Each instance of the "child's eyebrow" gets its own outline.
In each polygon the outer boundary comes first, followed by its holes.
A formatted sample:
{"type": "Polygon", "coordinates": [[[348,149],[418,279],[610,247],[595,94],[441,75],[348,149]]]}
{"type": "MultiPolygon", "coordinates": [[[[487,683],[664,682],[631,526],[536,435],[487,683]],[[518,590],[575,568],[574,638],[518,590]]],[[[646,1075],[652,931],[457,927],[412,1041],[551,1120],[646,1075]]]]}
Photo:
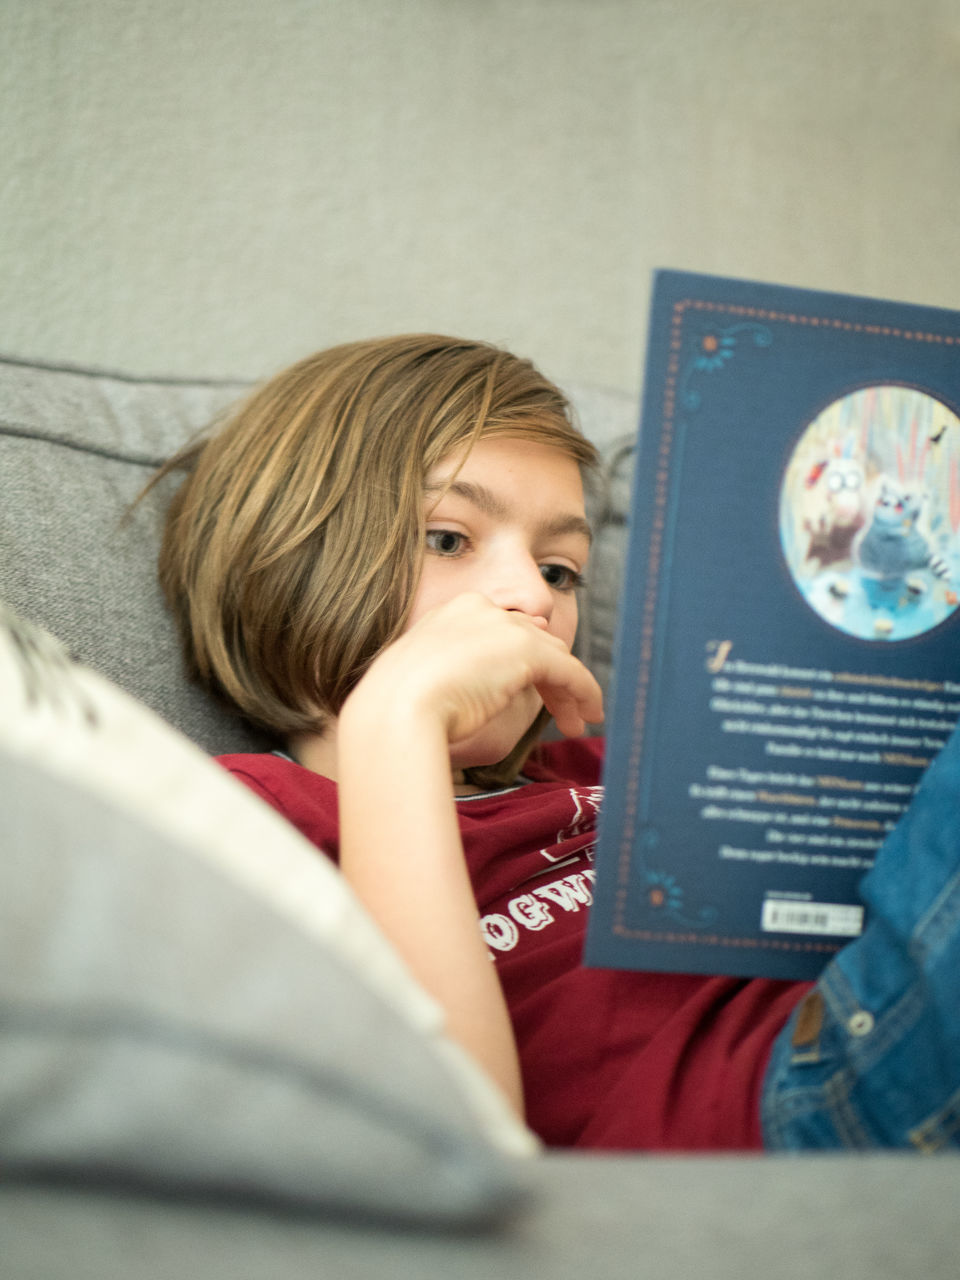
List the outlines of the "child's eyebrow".
{"type": "MultiPolygon", "coordinates": [[[[492,518],[504,518],[510,515],[509,507],[486,486],[467,481],[456,479],[450,482],[426,482],[424,490],[426,499],[435,496],[439,498],[449,493],[464,499],[492,518]]],[[[581,515],[575,512],[567,513],[562,512],[544,522],[540,530],[543,536],[551,537],[571,535],[580,535],[592,544],[593,533],[589,522],[581,515]]]]}

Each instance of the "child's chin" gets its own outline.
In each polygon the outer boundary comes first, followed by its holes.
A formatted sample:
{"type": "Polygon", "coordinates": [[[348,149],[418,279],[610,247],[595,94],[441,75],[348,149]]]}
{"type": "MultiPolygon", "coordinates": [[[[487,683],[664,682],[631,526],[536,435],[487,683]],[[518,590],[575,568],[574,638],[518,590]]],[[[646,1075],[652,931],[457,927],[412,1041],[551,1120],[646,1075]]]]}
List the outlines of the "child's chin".
{"type": "Polygon", "coordinates": [[[533,723],[539,711],[539,703],[530,713],[514,714],[504,713],[502,723],[493,722],[474,738],[462,744],[451,757],[453,766],[460,769],[494,765],[505,759],[513,750],[533,723]]]}
{"type": "Polygon", "coordinates": [[[498,743],[494,741],[489,743],[485,740],[479,741],[475,747],[471,743],[469,750],[457,753],[451,757],[451,764],[458,769],[467,769],[494,765],[498,763],[511,753],[519,738],[505,739],[498,743]]]}

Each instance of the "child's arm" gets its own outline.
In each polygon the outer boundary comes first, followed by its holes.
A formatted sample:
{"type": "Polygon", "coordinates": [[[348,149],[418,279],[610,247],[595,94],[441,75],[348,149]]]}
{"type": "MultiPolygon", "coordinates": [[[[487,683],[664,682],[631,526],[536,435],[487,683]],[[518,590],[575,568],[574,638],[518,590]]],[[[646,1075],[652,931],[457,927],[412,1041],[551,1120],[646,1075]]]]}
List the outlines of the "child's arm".
{"type": "Polygon", "coordinates": [[[422,983],[444,1007],[450,1032],[485,1068],[523,1114],[520,1074],[510,1020],[496,974],[479,930],[476,905],[465,864],[453,798],[449,749],[481,728],[521,690],[534,685],[566,734],[582,733],[585,721],[602,718],[600,691],[593,678],[564,645],[523,614],[504,611],[480,596],[461,596],[428,615],[380,655],[345,704],[338,723],[338,770],[342,870],[363,902],[422,983]]]}

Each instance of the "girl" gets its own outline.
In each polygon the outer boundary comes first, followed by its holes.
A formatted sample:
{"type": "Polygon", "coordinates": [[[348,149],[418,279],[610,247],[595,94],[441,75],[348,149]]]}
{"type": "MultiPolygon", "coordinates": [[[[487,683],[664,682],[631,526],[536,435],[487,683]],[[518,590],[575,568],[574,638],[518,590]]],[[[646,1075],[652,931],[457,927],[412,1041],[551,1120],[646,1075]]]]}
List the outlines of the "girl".
{"type": "MultiPolygon", "coordinates": [[[[171,506],[160,561],[161,578],[196,678],[284,742],[284,752],[223,758],[223,763],[339,863],[361,900],[447,1014],[449,1027],[550,1145],[662,1149],[908,1144],[932,1146],[957,1139],[960,1087],[955,978],[946,977],[946,1012],[931,1029],[940,1061],[916,1091],[904,1064],[925,1056],[903,1004],[920,981],[906,965],[907,937],[952,874],[947,913],[960,901],[956,866],[926,883],[902,942],[881,924],[844,953],[816,985],[584,969],[580,964],[600,792],[598,743],[578,736],[602,715],[600,690],[571,650],[590,539],[581,476],[596,460],[560,392],[528,363],[487,345],[427,335],[351,344],[302,361],[261,388],[216,432],[167,464],[191,471],[171,506]],[[536,747],[547,713],[570,740],[536,747]],[[913,1046],[892,1077],[883,1064],[906,1038],[913,1046]],[[871,1005],[852,974],[869,973],[871,1005]],[[908,1107],[890,1107],[895,1089],[910,1095],[908,1107]]],[[[957,974],[957,942],[939,920],[938,972],[957,974]]],[[[955,780],[931,770],[933,801],[914,805],[914,829],[955,780]]]]}

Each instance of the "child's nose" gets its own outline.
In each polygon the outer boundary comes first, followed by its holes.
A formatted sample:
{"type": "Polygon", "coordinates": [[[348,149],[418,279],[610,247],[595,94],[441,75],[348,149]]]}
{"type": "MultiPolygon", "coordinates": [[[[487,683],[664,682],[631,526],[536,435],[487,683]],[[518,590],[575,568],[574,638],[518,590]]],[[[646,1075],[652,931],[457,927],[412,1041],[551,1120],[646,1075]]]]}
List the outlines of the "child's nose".
{"type": "Polygon", "coordinates": [[[492,590],[488,593],[491,599],[502,608],[522,612],[532,617],[540,617],[549,622],[555,604],[553,593],[541,574],[539,565],[531,558],[519,562],[515,561],[505,568],[492,590]]]}

